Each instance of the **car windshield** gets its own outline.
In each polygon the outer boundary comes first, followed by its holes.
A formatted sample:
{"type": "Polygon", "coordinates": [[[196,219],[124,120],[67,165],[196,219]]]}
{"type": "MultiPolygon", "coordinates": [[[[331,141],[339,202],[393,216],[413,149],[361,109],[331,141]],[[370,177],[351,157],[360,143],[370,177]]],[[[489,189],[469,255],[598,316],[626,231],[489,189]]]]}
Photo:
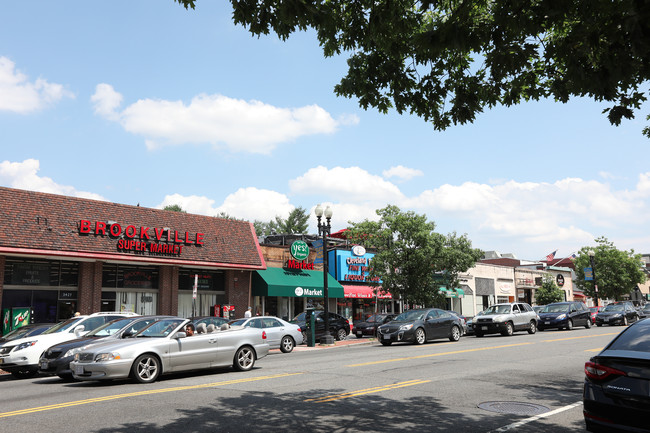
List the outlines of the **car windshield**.
{"type": "Polygon", "coordinates": [[[140,338],[161,338],[166,337],[172,333],[178,326],[186,320],[183,319],[165,319],[153,323],[143,329],[133,337],[140,338]]]}
{"type": "Polygon", "coordinates": [[[74,317],[76,318],[72,318],[60,323],[45,331],[43,334],[50,334],[65,331],[69,329],[75,324],[81,320],[81,317],[74,317]]]}
{"type": "Polygon", "coordinates": [[[37,330],[38,328],[27,326],[29,327],[24,327],[18,328],[8,333],[4,336],[2,337],[4,341],[10,341],[8,340],[18,339],[23,337],[32,335],[31,333],[37,330]]]}
{"type": "Polygon", "coordinates": [[[402,321],[408,321],[423,320],[425,312],[424,310],[414,310],[410,311],[407,311],[403,313],[402,313],[393,320],[397,322],[402,321]]]}
{"type": "Polygon", "coordinates": [[[650,352],[650,321],[645,320],[633,326],[631,326],[622,332],[611,344],[607,349],[610,350],[619,350],[643,352],[650,352]]]}
{"type": "Polygon", "coordinates": [[[549,305],[545,307],[542,311],[542,313],[565,313],[569,311],[569,306],[566,304],[559,304],[557,305],[549,305]]]}
{"type": "Polygon", "coordinates": [[[372,323],[377,322],[383,320],[383,317],[385,316],[377,315],[372,315],[365,319],[365,322],[372,323]]]}
{"type": "Polygon", "coordinates": [[[487,315],[492,314],[507,314],[511,312],[511,306],[509,305],[493,305],[485,310],[483,313],[487,315]]]}
{"type": "Polygon", "coordinates": [[[624,305],[622,304],[609,304],[611,305],[607,305],[603,311],[610,312],[614,311],[615,312],[625,311],[624,310],[624,305]]]}
{"type": "Polygon", "coordinates": [[[303,312],[294,317],[293,321],[305,321],[305,318],[306,314],[307,313],[303,312]]]}

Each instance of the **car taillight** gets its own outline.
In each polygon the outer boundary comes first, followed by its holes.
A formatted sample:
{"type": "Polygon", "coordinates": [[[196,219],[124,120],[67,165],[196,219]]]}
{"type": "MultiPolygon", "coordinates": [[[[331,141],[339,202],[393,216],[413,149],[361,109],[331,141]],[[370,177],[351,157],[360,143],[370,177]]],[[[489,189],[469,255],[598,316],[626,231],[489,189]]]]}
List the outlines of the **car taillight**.
{"type": "Polygon", "coordinates": [[[267,336],[265,331],[263,331],[262,335],[262,339],[265,340],[267,339],[267,336]]]}
{"type": "Polygon", "coordinates": [[[297,330],[297,332],[302,332],[300,326],[297,330]]]}
{"type": "Polygon", "coordinates": [[[590,379],[601,380],[613,375],[622,376],[626,376],[625,372],[609,367],[590,361],[585,363],[585,368],[584,368],[586,376],[590,378],[590,379]]]}

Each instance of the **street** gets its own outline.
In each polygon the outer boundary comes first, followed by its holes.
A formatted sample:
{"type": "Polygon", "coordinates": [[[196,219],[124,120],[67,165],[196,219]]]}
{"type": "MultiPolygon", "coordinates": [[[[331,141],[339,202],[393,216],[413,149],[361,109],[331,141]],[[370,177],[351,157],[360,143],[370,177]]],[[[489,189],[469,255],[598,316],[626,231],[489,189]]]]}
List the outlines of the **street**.
{"type": "Polygon", "coordinates": [[[137,433],[150,431],[183,432],[207,431],[230,432],[260,431],[385,432],[409,431],[468,432],[524,431],[531,432],[584,432],[581,400],[584,363],[624,328],[606,327],[598,328],[539,332],[533,336],[521,331],[512,336],[464,337],[457,343],[441,340],[420,346],[396,344],[387,347],[366,339],[363,344],[319,349],[302,346],[289,355],[274,351],[257,362],[253,371],[240,373],[227,369],[169,375],[150,385],[141,385],[126,381],[102,383],[63,382],[57,377],[42,376],[25,380],[16,380],[7,375],[1,377],[0,416],[4,431],[103,432],[137,433]],[[486,409],[515,411],[520,414],[494,412],[486,409]],[[535,416],[539,404],[544,414],[535,416]]]}

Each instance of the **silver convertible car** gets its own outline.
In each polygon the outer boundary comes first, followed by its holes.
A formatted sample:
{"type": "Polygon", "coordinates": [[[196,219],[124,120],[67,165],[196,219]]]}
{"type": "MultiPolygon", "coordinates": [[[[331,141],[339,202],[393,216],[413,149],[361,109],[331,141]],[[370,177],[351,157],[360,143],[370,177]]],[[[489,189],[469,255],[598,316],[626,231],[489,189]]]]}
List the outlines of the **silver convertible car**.
{"type": "Polygon", "coordinates": [[[194,335],[188,335],[185,331],[185,326],[192,321],[180,318],[170,318],[155,322],[128,339],[101,342],[88,346],[81,352],[76,354],[70,365],[74,379],[82,380],[100,380],[126,378],[130,377],[140,383],[154,382],[160,374],[217,367],[233,366],[238,371],[252,370],[255,360],[267,356],[269,349],[265,333],[262,329],[224,326],[209,332],[201,325],[194,335]]]}

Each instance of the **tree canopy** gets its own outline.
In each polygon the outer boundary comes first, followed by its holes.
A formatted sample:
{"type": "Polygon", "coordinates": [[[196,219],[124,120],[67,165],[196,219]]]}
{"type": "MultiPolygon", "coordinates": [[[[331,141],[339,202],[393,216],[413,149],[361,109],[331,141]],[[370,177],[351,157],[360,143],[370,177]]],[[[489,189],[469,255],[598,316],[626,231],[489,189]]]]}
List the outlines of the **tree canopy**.
{"type": "Polygon", "coordinates": [[[256,220],[253,222],[257,235],[284,234],[303,234],[307,232],[308,226],[309,215],[305,209],[301,207],[297,207],[291,211],[286,219],[279,216],[276,216],[274,220],[272,220],[267,223],[256,220]]]}
{"type": "Polygon", "coordinates": [[[178,204],[171,204],[173,205],[168,205],[163,208],[163,210],[173,211],[177,212],[186,213],[186,211],[182,209],[182,207],[178,204]]]}
{"type": "Polygon", "coordinates": [[[575,260],[576,284],[588,295],[592,297],[595,295],[594,286],[594,281],[584,281],[585,275],[584,268],[591,267],[588,251],[594,250],[594,267],[595,281],[598,287],[598,298],[603,299],[607,298],[619,300],[625,295],[632,293],[639,283],[645,282],[645,275],[642,269],[641,254],[634,254],[634,250],[626,251],[619,250],[606,237],[600,237],[595,240],[598,245],[594,247],[583,247],[575,260]]]}
{"type": "Polygon", "coordinates": [[[450,288],[456,288],[459,273],[471,268],[483,253],[479,250],[471,248],[471,243],[464,235],[458,237],[455,233],[445,236],[435,232],[435,223],[427,221],[426,215],[418,215],[411,211],[403,212],[396,206],[388,206],[376,211],[380,219],[376,221],[365,220],[359,223],[350,222],[346,236],[351,242],[360,244],[377,251],[370,264],[370,277],[378,277],[382,280],[381,291],[391,293],[394,297],[403,299],[411,303],[429,306],[443,306],[444,296],[439,293],[439,286],[446,285],[450,288]]]}
{"type": "Polygon", "coordinates": [[[535,291],[535,300],[538,305],[545,305],[556,302],[560,302],[564,300],[563,292],[558,287],[553,276],[549,274],[544,274],[542,280],[542,286],[535,291]]]}
{"type": "MultiPolygon", "coordinates": [[[[232,0],[234,22],[243,26],[254,35],[274,33],[284,41],[296,31],[314,29],[325,56],[348,54],[348,72],[334,88],[336,95],[357,98],[364,109],[374,108],[385,114],[391,109],[420,116],[441,131],[454,124],[470,123],[485,109],[499,105],[508,106],[526,101],[548,98],[564,103],[575,97],[587,97],[609,105],[604,111],[612,124],[619,125],[622,119],[632,119],[646,99],[647,81],[650,77],[650,4],[637,0],[569,0],[555,1],[533,0],[430,0],[426,1],[402,0],[379,2],[372,0],[232,0]]],[[[174,0],[186,8],[195,8],[196,0],[174,0]]],[[[642,131],[650,138],[650,126],[642,131]]]]}

